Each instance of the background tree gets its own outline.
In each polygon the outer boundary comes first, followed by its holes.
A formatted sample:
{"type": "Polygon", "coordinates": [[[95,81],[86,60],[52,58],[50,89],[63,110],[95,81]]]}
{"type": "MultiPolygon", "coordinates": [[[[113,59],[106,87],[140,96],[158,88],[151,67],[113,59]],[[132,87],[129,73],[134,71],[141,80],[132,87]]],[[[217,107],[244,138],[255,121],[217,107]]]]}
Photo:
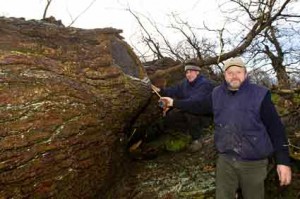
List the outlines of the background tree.
{"type": "Polygon", "coordinates": [[[268,71],[273,71],[277,79],[278,85],[281,88],[290,88],[291,86],[290,77],[298,73],[299,67],[298,67],[300,59],[299,58],[299,54],[300,46],[298,42],[300,38],[299,29],[300,28],[296,20],[289,20],[298,16],[285,15],[273,25],[270,25],[252,44],[247,53],[253,64],[255,68],[260,67],[264,67],[267,65],[272,67],[271,70],[265,70],[268,71]]]}
{"type": "MultiPolygon", "coordinates": [[[[180,18],[178,14],[171,14],[172,20],[167,28],[173,30],[175,34],[180,34],[182,39],[174,44],[164,35],[162,29],[155,23],[147,17],[139,15],[136,19],[142,27],[141,34],[147,36],[148,40],[155,38],[155,43],[157,48],[152,48],[151,52],[157,49],[156,54],[162,54],[162,56],[170,56],[176,59],[183,60],[191,58],[196,58],[199,66],[213,66],[218,65],[217,70],[221,70],[220,64],[222,61],[231,57],[243,55],[247,63],[255,68],[260,68],[264,70],[268,70],[268,65],[273,64],[274,71],[282,87],[289,87],[288,73],[285,69],[286,66],[291,65],[296,66],[300,59],[295,46],[287,51],[287,46],[283,46],[278,36],[287,29],[285,25],[279,30],[278,26],[284,24],[283,22],[298,17],[292,8],[300,2],[289,0],[282,0],[278,1],[272,0],[227,0],[225,1],[220,1],[220,9],[226,19],[221,27],[213,28],[204,23],[197,27],[180,18]],[[286,62],[291,59],[290,54],[294,54],[291,62],[286,62]],[[254,48],[253,42],[260,48],[254,48]]],[[[299,34],[299,27],[294,24],[298,23],[295,21],[291,27],[295,28],[295,34],[299,34]]],[[[149,47],[149,43],[145,43],[145,48],[149,47]]],[[[138,14],[130,10],[131,13],[137,16],[138,14]]]]}

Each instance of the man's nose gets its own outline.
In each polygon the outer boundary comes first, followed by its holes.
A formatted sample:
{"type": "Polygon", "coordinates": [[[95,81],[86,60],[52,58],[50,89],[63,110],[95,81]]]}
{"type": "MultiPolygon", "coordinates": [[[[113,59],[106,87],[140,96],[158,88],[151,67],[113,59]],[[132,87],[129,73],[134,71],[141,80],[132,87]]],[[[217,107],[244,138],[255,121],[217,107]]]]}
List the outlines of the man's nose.
{"type": "Polygon", "coordinates": [[[237,77],[237,73],[232,73],[232,77],[237,77]]]}

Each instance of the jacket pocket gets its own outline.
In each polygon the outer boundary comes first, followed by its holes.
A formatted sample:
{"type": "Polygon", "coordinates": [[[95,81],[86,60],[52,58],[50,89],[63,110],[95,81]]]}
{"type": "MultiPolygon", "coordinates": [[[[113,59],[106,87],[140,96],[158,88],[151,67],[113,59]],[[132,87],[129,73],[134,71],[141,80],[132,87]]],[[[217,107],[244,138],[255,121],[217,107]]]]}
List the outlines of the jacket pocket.
{"type": "Polygon", "coordinates": [[[241,135],[237,132],[237,129],[232,126],[228,125],[217,125],[215,128],[215,133],[214,135],[215,143],[217,150],[221,153],[235,153],[240,154],[242,149],[242,139],[241,135]]]}
{"type": "Polygon", "coordinates": [[[259,134],[254,131],[247,131],[243,133],[242,142],[242,146],[240,156],[245,159],[252,160],[254,160],[266,158],[271,155],[273,151],[273,147],[270,139],[267,133],[258,132],[261,134],[259,134]]]}
{"type": "Polygon", "coordinates": [[[216,125],[215,129],[215,133],[214,137],[217,150],[221,153],[232,154],[236,154],[245,160],[257,160],[266,158],[271,155],[273,151],[273,147],[270,138],[266,132],[258,131],[243,131],[234,125],[216,125]]]}

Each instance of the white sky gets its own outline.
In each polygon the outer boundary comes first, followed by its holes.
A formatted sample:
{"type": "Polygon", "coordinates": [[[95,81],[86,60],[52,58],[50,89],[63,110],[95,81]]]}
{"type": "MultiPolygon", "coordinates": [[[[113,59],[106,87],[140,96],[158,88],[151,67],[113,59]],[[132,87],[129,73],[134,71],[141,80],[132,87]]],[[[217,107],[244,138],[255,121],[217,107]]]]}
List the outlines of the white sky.
{"type": "MultiPolygon", "coordinates": [[[[80,13],[84,12],[72,26],[85,29],[111,27],[124,30],[122,35],[128,42],[133,39],[139,28],[137,20],[125,9],[129,7],[135,12],[141,13],[163,26],[169,25],[169,19],[168,15],[173,12],[179,14],[181,18],[187,20],[191,24],[202,24],[204,20],[212,22],[218,20],[218,16],[219,14],[216,1],[214,0],[187,0],[183,1],[179,0],[96,0],[92,6],[88,9],[87,8],[93,0],[53,0],[47,12],[47,17],[54,16],[57,20],[61,20],[66,27],[71,23],[72,19],[76,18],[80,13]],[[88,10],[84,13],[85,8],[88,10]]],[[[26,19],[41,19],[44,11],[47,0],[0,0],[0,16],[11,17],[23,17],[26,19]]]]}

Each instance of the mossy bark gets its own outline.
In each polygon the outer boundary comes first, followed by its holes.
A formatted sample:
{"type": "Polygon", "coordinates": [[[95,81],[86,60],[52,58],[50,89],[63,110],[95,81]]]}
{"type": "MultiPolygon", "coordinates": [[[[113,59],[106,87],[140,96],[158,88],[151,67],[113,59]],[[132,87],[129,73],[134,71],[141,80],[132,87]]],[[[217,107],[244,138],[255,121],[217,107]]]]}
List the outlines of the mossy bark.
{"type": "Polygon", "coordinates": [[[121,30],[109,29],[93,29],[89,30],[70,28],[39,21],[26,21],[22,19],[10,18],[0,18],[0,150],[0,198],[90,198],[98,194],[104,194],[115,179],[114,174],[116,170],[122,171],[124,156],[124,152],[121,142],[124,130],[130,124],[133,117],[138,114],[149,98],[151,94],[148,78],[141,64],[128,45],[124,42],[119,34],[121,30]]]}

